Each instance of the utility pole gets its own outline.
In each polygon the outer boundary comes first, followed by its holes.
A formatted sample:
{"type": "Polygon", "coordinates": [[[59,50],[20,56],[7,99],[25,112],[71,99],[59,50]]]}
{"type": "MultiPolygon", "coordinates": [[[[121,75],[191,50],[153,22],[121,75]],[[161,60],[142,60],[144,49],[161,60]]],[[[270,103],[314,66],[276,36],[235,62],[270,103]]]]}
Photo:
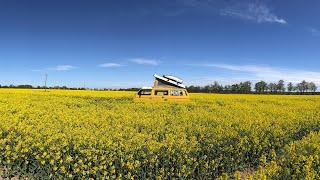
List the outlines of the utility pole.
{"type": "Polygon", "coordinates": [[[47,89],[47,84],[48,74],[45,74],[45,84],[44,89],[45,87],[45,93],[47,89]]]}

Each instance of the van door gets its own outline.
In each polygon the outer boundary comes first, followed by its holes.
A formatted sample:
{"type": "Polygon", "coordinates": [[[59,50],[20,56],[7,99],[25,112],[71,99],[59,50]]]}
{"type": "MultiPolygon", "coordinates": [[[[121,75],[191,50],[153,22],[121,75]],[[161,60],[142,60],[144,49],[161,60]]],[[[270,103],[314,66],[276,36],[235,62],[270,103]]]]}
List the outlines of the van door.
{"type": "Polygon", "coordinates": [[[153,99],[152,98],[151,94],[152,96],[152,90],[150,89],[143,89],[139,91],[137,95],[138,95],[139,99],[144,100],[145,98],[145,100],[149,99],[153,99]]]}
{"type": "Polygon", "coordinates": [[[188,95],[186,91],[181,89],[174,89],[176,90],[171,90],[170,93],[171,98],[169,99],[175,100],[179,100],[177,101],[182,100],[188,100],[188,95]]]}
{"type": "Polygon", "coordinates": [[[168,90],[154,90],[154,94],[153,98],[156,100],[162,101],[166,101],[168,100],[169,92],[168,90]]]}

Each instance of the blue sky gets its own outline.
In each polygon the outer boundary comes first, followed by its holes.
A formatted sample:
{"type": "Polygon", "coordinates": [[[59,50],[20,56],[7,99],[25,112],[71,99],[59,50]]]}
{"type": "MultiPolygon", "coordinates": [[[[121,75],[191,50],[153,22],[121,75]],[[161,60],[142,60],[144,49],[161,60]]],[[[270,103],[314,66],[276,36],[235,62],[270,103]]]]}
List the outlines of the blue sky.
{"type": "Polygon", "coordinates": [[[89,87],[136,87],[153,85],[153,73],[177,75],[183,79],[187,85],[204,85],[214,81],[218,81],[225,84],[248,80],[255,81],[264,80],[270,82],[281,79],[294,82],[305,80],[312,81],[320,85],[320,1],[285,0],[281,1],[271,0],[262,1],[214,0],[120,0],[57,0],[53,1],[33,0],[24,1],[12,0],[0,0],[0,84],[22,84],[43,85],[44,74],[49,74],[49,85],[63,85],[81,87],[85,84],[89,87]]]}

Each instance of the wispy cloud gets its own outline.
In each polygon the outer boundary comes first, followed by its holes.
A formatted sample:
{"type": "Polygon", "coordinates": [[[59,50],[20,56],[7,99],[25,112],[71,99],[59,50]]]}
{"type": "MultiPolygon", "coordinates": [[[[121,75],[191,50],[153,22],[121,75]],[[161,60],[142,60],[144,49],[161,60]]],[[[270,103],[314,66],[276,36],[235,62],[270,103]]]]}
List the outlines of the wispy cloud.
{"type": "Polygon", "coordinates": [[[304,70],[292,69],[272,67],[268,66],[248,65],[242,65],[222,64],[200,64],[199,66],[213,68],[220,69],[228,71],[236,72],[240,73],[235,77],[231,77],[235,75],[228,75],[229,77],[226,77],[234,80],[240,77],[244,80],[248,80],[257,81],[262,80],[270,82],[276,81],[282,79],[288,82],[292,82],[296,83],[302,81],[302,80],[311,81],[317,84],[318,85],[320,85],[320,72],[308,71],[304,70]]]}
{"type": "Polygon", "coordinates": [[[33,72],[39,72],[54,71],[70,71],[76,69],[77,67],[70,65],[59,65],[57,66],[48,68],[40,69],[36,69],[30,70],[33,72]]]}
{"type": "Polygon", "coordinates": [[[251,65],[239,65],[221,64],[204,64],[203,66],[209,67],[213,67],[223,69],[234,71],[249,72],[261,72],[272,73],[276,71],[273,68],[261,66],[251,65]]]}
{"type": "Polygon", "coordinates": [[[320,30],[312,27],[308,27],[307,30],[308,31],[314,36],[320,36],[320,30]]]}
{"type": "Polygon", "coordinates": [[[128,61],[135,63],[135,64],[144,65],[150,65],[155,66],[159,65],[160,62],[158,60],[152,59],[136,58],[132,59],[131,59],[128,61]]]}
{"type": "Polygon", "coordinates": [[[114,68],[121,67],[124,65],[117,63],[103,63],[105,64],[100,64],[99,67],[106,68],[114,68]]]}
{"type": "Polygon", "coordinates": [[[235,4],[227,7],[221,10],[221,15],[226,16],[228,16],[242,19],[254,21],[258,23],[266,23],[264,22],[272,23],[287,24],[287,21],[284,19],[279,17],[272,12],[271,11],[265,4],[259,3],[243,3],[241,0],[240,3],[235,4]]]}
{"type": "Polygon", "coordinates": [[[217,0],[176,0],[177,2],[186,8],[188,8],[188,10],[193,9],[201,10],[203,13],[203,10],[207,11],[211,11],[216,9],[218,4],[219,4],[217,0]]]}
{"type": "MultiPolygon", "coordinates": [[[[216,75],[218,76],[208,76],[200,77],[186,78],[185,81],[187,86],[194,85],[204,86],[210,84],[211,84],[216,81],[224,85],[228,85],[241,82],[248,81],[248,77],[243,76],[231,77],[227,77],[216,75]]],[[[250,79],[250,81],[254,82],[259,80],[254,79],[250,79]]]]}
{"type": "Polygon", "coordinates": [[[43,72],[45,70],[43,69],[34,69],[30,71],[34,72],[43,72]]]}
{"type": "Polygon", "coordinates": [[[48,70],[57,71],[68,71],[76,69],[76,67],[71,65],[58,65],[58,66],[50,68],[48,68],[48,70]]]}
{"type": "Polygon", "coordinates": [[[108,86],[108,88],[130,88],[134,87],[139,88],[145,86],[147,84],[153,83],[151,82],[143,81],[135,79],[135,80],[130,81],[126,81],[112,80],[99,81],[99,84],[103,84],[108,86]]]}

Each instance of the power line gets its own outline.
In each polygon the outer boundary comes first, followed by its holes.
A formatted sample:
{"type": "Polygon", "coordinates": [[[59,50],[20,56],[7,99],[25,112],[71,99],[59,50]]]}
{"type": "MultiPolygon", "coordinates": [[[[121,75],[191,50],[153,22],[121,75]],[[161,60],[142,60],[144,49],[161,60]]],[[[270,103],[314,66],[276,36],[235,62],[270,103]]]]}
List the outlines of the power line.
{"type": "Polygon", "coordinates": [[[45,86],[44,84],[45,91],[46,93],[47,87],[48,74],[45,74],[45,86]]]}

